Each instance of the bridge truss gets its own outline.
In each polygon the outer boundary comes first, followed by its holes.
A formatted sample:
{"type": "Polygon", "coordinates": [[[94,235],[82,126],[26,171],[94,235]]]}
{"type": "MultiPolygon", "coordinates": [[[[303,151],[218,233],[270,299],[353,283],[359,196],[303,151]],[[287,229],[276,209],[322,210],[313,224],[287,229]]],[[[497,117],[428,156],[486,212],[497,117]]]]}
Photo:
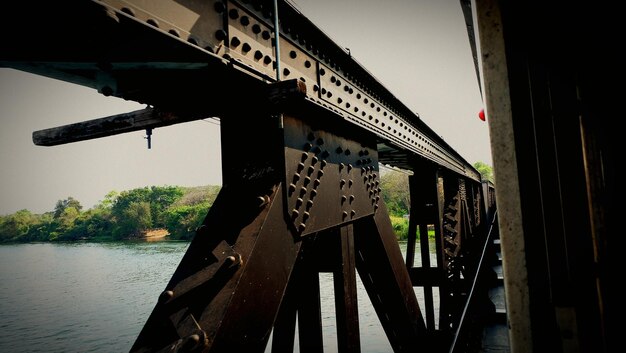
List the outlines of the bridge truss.
{"type": "Polygon", "coordinates": [[[221,119],[223,188],[132,347],[131,352],[211,351],[263,352],[272,334],[272,352],[292,351],[297,317],[301,352],[323,352],[318,273],[333,272],[339,351],[360,352],[356,283],[357,270],[394,352],[445,351],[458,327],[487,230],[488,216],[495,206],[492,198],[487,198],[478,172],[358,63],[289,3],[282,1],[198,1],[87,0],[61,4],[48,2],[31,9],[21,3],[16,10],[30,15],[30,25],[43,36],[36,44],[12,33],[10,22],[2,24],[0,65],[95,88],[102,94],[148,104],[144,110],[34,132],[34,143],[49,146],[214,117],[221,119]],[[407,256],[403,259],[381,195],[379,163],[390,165],[410,172],[411,208],[407,256]],[[420,237],[422,266],[414,267],[417,234],[427,234],[429,228],[435,229],[437,264],[430,264],[427,236],[420,237]],[[423,287],[426,304],[421,309],[413,288],[423,287]],[[439,304],[434,299],[433,290],[439,290],[439,304]]]}

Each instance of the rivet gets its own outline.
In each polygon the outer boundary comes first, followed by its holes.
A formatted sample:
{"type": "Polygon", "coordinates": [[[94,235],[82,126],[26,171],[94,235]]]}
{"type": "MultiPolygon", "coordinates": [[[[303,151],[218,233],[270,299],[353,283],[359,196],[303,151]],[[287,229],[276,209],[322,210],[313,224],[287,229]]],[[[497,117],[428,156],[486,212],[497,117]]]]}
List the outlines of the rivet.
{"type": "Polygon", "coordinates": [[[350,155],[351,153],[349,149],[346,149],[344,153],[346,154],[344,155],[350,155]]]}
{"type": "Polygon", "coordinates": [[[288,188],[288,191],[291,193],[293,193],[295,190],[296,189],[296,185],[293,183],[291,183],[288,188]]]}
{"type": "Polygon", "coordinates": [[[307,169],[308,175],[311,175],[315,170],[316,169],[312,166],[309,166],[308,171],[307,169]]]}
{"type": "Polygon", "coordinates": [[[348,171],[350,172],[353,168],[354,167],[350,164],[348,164],[348,171]]]}
{"type": "Polygon", "coordinates": [[[343,219],[347,218],[348,214],[346,211],[343,211],[342,213],[342,217],[343,219]]]}
{"type": "Polygon", "coordinates": [[[342,195],[341,198],[341,202],[342,204],[346,202],[345,201],[347,200],[347,197],[344,195],[342,195]]]}
{"type": "Polygon", "coordinates": [[[162,292],[158,299],[159,303],[164,303],[169,300],[174,296],[174,292],[171,290],[167,290],[163,292],[162,292]]]}
{"type": "Polygon", "coordinates": [[[200,335],[196,334],[194,334],[187,337],[186,337],[185,341],[181,347],[180,348],[181,351],[191,351],[197,348],[197,347],[201,340],[200,335]]]}
{"type": "Polygon", "coordinates": [[[271,57],[270,57],[266,55],[264,58],[264,64],[268,65],[268,63],[269,65],[272,61],[271,57]]]}
{"type": "Polygon", "coordinates": [[[310,195],[311,199],[315,197],[317,194],[317,190],[313,189],[312,191],[311,189],[311,193],[310,195]]]}
{"type": "MultiPolygon", "coordinates": [[[[242,52],[245,54],[251,50],[252,49],[251,47],[248,43],[244,43],[242,47],[242,52]]],[[[262,57],[262,54],[261,55],[262,57]]]]}
{"type": "Polygon", "coordinates": [[[315,138],[315,136],[313,132],[309,132],[307,136],[307,138],[309,141],[313,141],[315,138]]]}
{"type": "Polygon", "coordinates": [[[263,56],[262,52],[258,50],[256,52],[255,50],[254,57],[256,60],[260,60],[263,56]]]}
{"type": "Polygon", "coordinates": [[[305,166],[304,163],[300,162],[297,167],[297,171],[300,172],[304,169],[305,166]]]}
{"type": "Polygon", "coordinates": [[[380,200],[380,196],[377,195],[375,198],[376,201],[379,201],[380,200]]]}
{"type": "Polygon", "coordinates": [[[284,68],[283,71],[283,75],[285,76],[289,76],[290,74],[290,70],[288,68],[284,68]]]}
{"type": "MultiPolygon", "coordinates": [[[[305,146],[304,144],[303,148],[305,151],[310,151],[313,146],[311,143],[305,143],[305,146]]],[[[308,158],[308,155],[307,156],[308,158]]]]}
{"type": "Polygon", "coordinates": [[[320,178],[324,175],[324,171],[323,170],[319,170],[318,173],[318,178],[320,178]]]}
{"type": "Polygon", "coordinates": [[[379,207],[377,203],[376,205],[374,205],[375,210],[377,210],[379,207]]]}
{"type": "Polygon", "coordinates": [[[113,94],[113,90],[112,88],[108,86],[104,86],[101,90],[101,93],[105,96],[111,96],[113,94]]]}
{"type": "Polygon", "coordinates": [[[313,157],[312,158],[311,164],[314,165],[319,161],[318,157],[315,156],[313,157]]]}
{"type": "Polygon", "coordinates": [[[304,179],[304,184],[305,186],[309,184],[311,182],[311,178],[308,176],[307,175],[304,179]]]}
{"type": "Polygon", "coordinates": [[[353,217],[356,215],[356,211],[355,210],[351,210],[350,214],[352,218],[353,217]]]}
{"type": "Polygon", "coordinates": [[[233,37],[230,42],[230,43],[232,47],[236,47],[240,45],[238,44],[242,44],[241,43],[238,37],[233,37]]]}
{"type": "Polygon", "coordinates": [[[320,185],[320,181],[319,179],[315,179],[313,184],[314,188],[316,188],[320,185]]]}
{"type": "Polygon", "coordinates": [[[310,217],[310,213],[308,212],[304,212],[303,215],[303,220],[305,221],[310,217]]]}
{"type": "Polygon", "coordinates": [[[366,170],[363,166],[361,169],[361,174],[367,173],[366,172],[366,170]]]}
{"type": "Polygon", "coordinates": [[[312,200],[308,200],[306,205],[306,209],[309,210],[311,207],[312,209],[313,203],[313,201],[312,200]]]}
{"type": "Polygon", "coordinates": [[[297,53],[296,52],[292,50],[289,55],[290,55],[290,58],[295,59],[297,57],[297,53]]]}
{"type": "Polygon", "coordinates": [[[208,227],[205,225],[203,224],[198,227],[197,227],[196,231],[195,231],[197,235],[199,235],[206,234],[208,231],[208,227]]]}
{"type": "Polygon", "coordinates": [[[345,165],[344,163],[340,163],[339,166],[339,170],[344,170],[342,169],[346,166],[345,165]]]}
{"type": "Polygon", "coordinates": [[[363,181],[366,182],[368,181],[368,177],[367,176],[363,176],[363,181]]]}
{"type": "Polygon", "coordinates": [[[235,263],[236,261],[236,257],[232,255],[231,255],[227,257],[226,257],[224,261],[225,264],[229,266],[235,263]]]}
{"type": "Polygon", "coordinates": [[[266,40],[269,40],[271,36],[269,32],[270,31],[263,31],[262,34],[262,38],[266,40]]]}
{"type": "Polygon", "coordinates": [[[303,232],[305,230],[306,226],[304,223],[301,223],[299,226],[298,230],[301,232],[303,232]]]}
{"type": "Polygon", "coordinates": [[[321,155],[322,158],[326,158],[330,155],[328,151],[323,151],[321,155]]]}
{"type": "Polygon", "coordinates": [[[303,204],[303,199],[301,198],[297,198],[296,203],[296,207],[300,208],[299,207],[303,204]]]}
{"type": "Polygon", "coordinates": [[[152,26],[157,27],[155,28],[159,28],[159,26],[158,22],[154,19],[148,19],[146,22],[152,26]]]}
{"type": "Polygon", "coordinates": [[[343,152],[343,149],[341,147],[337,147],[336,152],[339,154],[343,152]]]}
{"type": "Polygon", "coordinates": [[[215,32],[215,36],[217,40],[222,41],[225,39],[226,39],[227,35],[225,31],[221,29],[215,32]]]}
{"type": "Polygon", "coordinates": [[[341,179],[340,182],[340,186],[343,187],[344,186],[346,182],[345,179],[341,179]]]}
{"type": "Polygon", "coordinates": [[[235,9],[231,9],[229,12],[229,17],[232,19],[237,19],[239,16],[238,11],[235,9]]]}
{"type": "Polygon", "coordinates": [[[299,211],[295,209],[293,210],[292,211],[292,215],[291,213],[292,219],[296,220],[294,219],[298,218],[299,214],[299,211]]]}
{"type": "Polygon", "coordinates": [[[312,150],[313,153],[317,154],[321,152],[321,148],[319,146],[315,146],[312,150]]]}
{"type": "Polygon", "coordinates": [[[355,196],[354,195],[350,195],[349,200],[350,198],[350,203],[351,203],[355,200],[355,196]]]}
{"type": "Polygon", "coordinates": [[[348,184],[349,187],[352,187],[353,183],[353,180],[351,179],[349,179],[348,184]]]}
{"type": "Polygon", "coordinates": [[[259,24],[254,24],[252,27],[252,29],[253,33],[257,34],[261,32],[261,28],[259,24]]]}
{"type": "Polygon", "coordinates": [[[245,26],[249,25],[250,21],[248,16],[242,16],[240,19],[240,23],[244,26],[245,26]]]}
{"type": "Polygon", "coordinates": [[[327,161],[323,160],[321,162],[321,168],[323,168],[327,165],[327,161]]]}

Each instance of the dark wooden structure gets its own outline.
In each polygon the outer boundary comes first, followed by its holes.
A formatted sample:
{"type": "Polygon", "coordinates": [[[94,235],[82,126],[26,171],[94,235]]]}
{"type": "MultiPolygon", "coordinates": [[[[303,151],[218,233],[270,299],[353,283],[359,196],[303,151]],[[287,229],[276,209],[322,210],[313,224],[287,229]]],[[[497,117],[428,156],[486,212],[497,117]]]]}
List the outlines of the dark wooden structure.
{"type": "Polygon", "coordinates": [[[620,315],[624,308],[613,289],[621,277],[613,272],[620,269],[615,252],[620,248],[621,229],[617,223],[619,194],[617,180],[620,150],[618,132],[614,123],[620,100],[616,86],[623,76],[623,64],[618,60],[621,37],[618,17],[621,13],[615,6],[589,2],[565,3],[561,2],[476,0],[463,2],[474,12],[467,24],[476,28],[482,86],[490,128],[496,188],[510,346],[510,352],[614,352],[620,350],[620,315]]]}
{"type": "Polygon", "coordinates": [[[345,52],[285,1],[242,0],[198,1],[85,0],[69,3],[13,4],[14,17],[0,23],[0,65],[94,88],[102,93],[150,105],[144,110],[33,133],[35,144],[50,146],[136,130],[146,130],[216,115],[221,120],[224,187],[130,351],[137,352],[211,351],[263,352],[272,334],[272,352],[292,351],[297,317],[301,351],[323,352],[319,300],[319,272],[333,272],[339,351],[360,352],[356,283],[357,271],[395,352],[470,352],[484,350],[483,330],[498,311],[489,298],[494,283],[490,260],[497,251],[491,244],[500,244],[506,310],[503,317],[512,352],[610,352],[618,339],[611,319],[617,302],[607,289],[614,277],[608,275],[616,231],[614,200],[616,157],[605,122],[613,102],[604,80],[612,67],[595,40],[607,33],[597,7],[547,6],[540,2],[459,1],[465,12],[490,124],[497,189],[481,180],[477,171],[345,52]],[[407,256],[403,259],[381,198],[379,162],[410,171],[411,214],[407,256]],[[26,24],[46,38],[33,44],[14,34],[14,29],[26,24]],[[435,229],[437,261],[430,264],[426,239],[427,228],[435,229]],[[422,287],[426,304],[419,308],[413,287],[422,287]],[[413,266],[417,240],[421,243],[421,267],[413,266]]]}

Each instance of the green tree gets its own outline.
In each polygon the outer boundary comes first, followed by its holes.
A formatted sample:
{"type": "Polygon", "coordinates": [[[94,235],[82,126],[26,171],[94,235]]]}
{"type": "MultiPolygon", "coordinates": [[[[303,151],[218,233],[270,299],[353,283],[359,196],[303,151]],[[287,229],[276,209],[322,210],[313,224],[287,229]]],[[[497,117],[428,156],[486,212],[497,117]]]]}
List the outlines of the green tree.
{"type": "Polygon", "coordinates": [[[59,216],[54,218],[54,231],[52,231],[50,236],[50,240],[65,240],[65,238],[71,238],[71,233],[73,232],[76,221],[81,213],[74,207],[66,207],[63,211],[59,216]]]}
{"type": "Polygon", "coordinates": [[[122,222],[126,212],[133,203],[144,203],[148,204],[150,211],[150,219],[152,223],[145,229],[164,227],[164,221],[162,218],[162,214],[166,209],[180,198],[184,193],[182,187],[172,186],[159,187],[153,186],[151,187],[138,188],[127,191],[123,191],[115,198],[111,207],[111,211],[116,223],[122,222]]]}
{"type": "Polygon", "coordinates": [[[164,213],[165,225],[172,236],[172,239],[183,239],[188,240],[192,239],[195,234],[195,230],[201,225],[210,207],[208,202],[191,205],[182,205],[172,206],[164,213]]]}
{"type": "Polygon", "coordinates": [[[165,221],[162,215],[164,211],[182,197],[184,193],[183,188],[176,186],[165,186],[163,187],[153,186],[150,188],[149,201],[154,228],[161,228],[165,226],[165,221]]]}
{"type": "Polygon", "coordinates": [[[83,207],[82,206],[79,201],[70,196],[67,199],[63,200],[58,200],[55,206],[54,215],[54,219],[59,218],[64,211],[68,208],[73,208],[80,213],[83,207]]]}
{"type": "Polygon", "coordinates": [[[21,241],[30,242],[35,242],[48,241],[50,234],[54,228],[54,221],[52,212],[48,212],[38,215],[34,215],[37,221],[30,228],[27,235],[21,239],[21,241]]]}
{"type": "Polygon", "coordinates": [[[11,215],[3,216],[0,222],[0,242],[19,241],[23,241],[32,227],[37,223],[36,216],[32,214],[29,210],[23,209],[11,215]]]}
{"type": "Polygon", "coordinates": [[[116,227],[114,228],[113,237],[116,239],[139,237],[143,231],[149,230],[152,226],[152,217],[150,207],[150,203],[145,201],[131,201],[123,211],[121,216],[117,221],[116,227]]]}
{"type": "Polygon", "coordinates": [[[493,171],[492,167],[484,163],[479,161],[474,163],[473,166],[481,175],[482,180],[487,180],[493,182],[493,171]]]}
{"type": "Polygon", "coordinates": [[[408,180],[408,175],[404,173],[386,168],[381,168],[380,178],[382,198],[391,215],[402,216],[409,213],[410,205],[410,198],[408,180]]]}

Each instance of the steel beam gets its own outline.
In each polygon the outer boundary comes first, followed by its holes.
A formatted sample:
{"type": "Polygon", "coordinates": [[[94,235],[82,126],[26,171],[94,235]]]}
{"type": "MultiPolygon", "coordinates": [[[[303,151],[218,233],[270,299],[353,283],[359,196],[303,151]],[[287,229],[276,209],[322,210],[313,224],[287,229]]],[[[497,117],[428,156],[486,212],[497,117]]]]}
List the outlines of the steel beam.
{"type": "MultiPolygon", "coordinates": [[[[278,1],[280,59],[275,56],[274,19],[271,1],[226,1],[208,2],[196,0],[150,2],[139,0],[85,0],[80,2],[40,4],[36,7],[16,3],[14,13],[28,13],[31,31],[45,33],[50,40],[33,45],[11,35],[13,27],[10,22],[0,24],[0,41],[4,49],[0,56],[0,65],[55,78],[97,89],[101,93],[147,104],[165,111],[194,111],[209,116],[227,115],[228,109],[237,106],[241,99],[250,99],[262,86],[276,81],[276,68],[280,67],[282,80],[297,79],[306,85],[306,101],[333,111],[336,119],[346,121],[355,127],[375,134],[381,143],[403,155],[416,155],[477,181],[481,180],[479,173],[414,113],[394,96],[352,57],[287,2],[278,1]],[[72,15],[79,11],[81,16],[72,15]]],[[[398,167],[409,167],[400,161],[398,167]]]]}

